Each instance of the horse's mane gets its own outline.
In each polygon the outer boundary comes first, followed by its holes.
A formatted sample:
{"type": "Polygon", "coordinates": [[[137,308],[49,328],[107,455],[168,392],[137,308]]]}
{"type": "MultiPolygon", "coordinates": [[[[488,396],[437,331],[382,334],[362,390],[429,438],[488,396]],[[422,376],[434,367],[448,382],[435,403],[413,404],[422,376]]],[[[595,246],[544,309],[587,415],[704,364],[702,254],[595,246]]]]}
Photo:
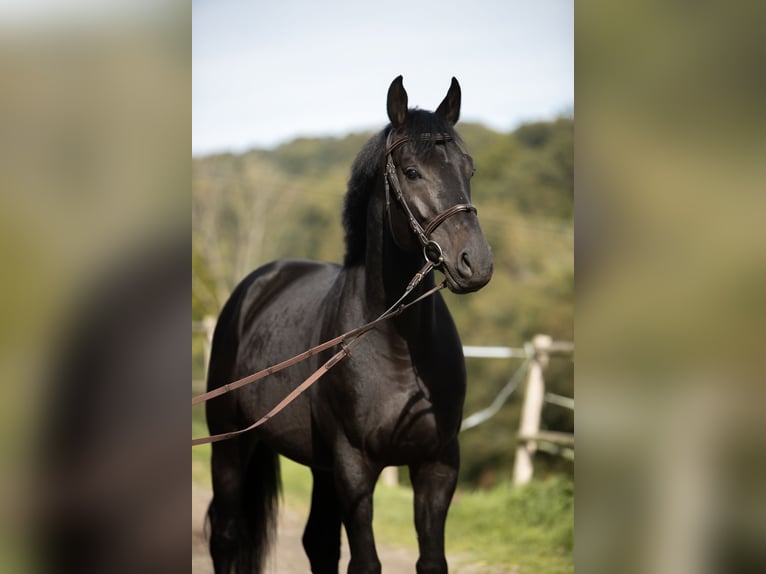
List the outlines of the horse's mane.
{"type": "MultiPolygon", "coordinates": [[[[370,196],[375,187],[377,178],[382,178],[386,140],[391,128],[390,123],[386,128],[374,135],[362,148],[353,163],[344,202],[342,221],[345,233],[345,250],[344,265],[349,266],[359,265],[365,263],[366,245],[367,211],[370,196]]],[[[409,109],[404,131],[415,143],[417,153],[427,153],[436,144],[432,138],[421,138],[421,134],[449,134],[462,146],[459,137],[450,124],[438,114],[424,110],[409,109]]]]}

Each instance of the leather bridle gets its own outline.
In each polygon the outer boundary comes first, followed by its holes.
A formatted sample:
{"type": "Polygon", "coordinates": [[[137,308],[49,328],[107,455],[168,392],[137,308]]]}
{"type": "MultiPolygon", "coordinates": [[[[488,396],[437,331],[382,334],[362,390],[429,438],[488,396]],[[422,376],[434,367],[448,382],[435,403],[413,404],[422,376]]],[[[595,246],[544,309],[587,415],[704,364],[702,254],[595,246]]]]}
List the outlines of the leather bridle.
{"type": "MultiPolygon", "coordinates": [[[[410,136],[402,136],[393,140],[393,129],[387,136],[385,153],[386,161],[384,172],[386,213],[392,238],[394,236],[390,208],[390,189],[393,189],[394,196],[404,211],[411,229],[422,246],[425,260],[437,267],[443,264],[444,256],[441,246],[434,240],[429,237],[444,221],[460,212],[470,212],[477,213],[477,209],[473,204],[467,203],[456,204],[436,215],[424,225],[418,222],[406,200],[399,181],[392,155],[395,150],[411,140],[410,136]]],[[[431,140],[435,142],[451,142],[454,138],[448,134],[437,133],[437,134],[424,133],[418,137],[423,140],[431,140]]]]}

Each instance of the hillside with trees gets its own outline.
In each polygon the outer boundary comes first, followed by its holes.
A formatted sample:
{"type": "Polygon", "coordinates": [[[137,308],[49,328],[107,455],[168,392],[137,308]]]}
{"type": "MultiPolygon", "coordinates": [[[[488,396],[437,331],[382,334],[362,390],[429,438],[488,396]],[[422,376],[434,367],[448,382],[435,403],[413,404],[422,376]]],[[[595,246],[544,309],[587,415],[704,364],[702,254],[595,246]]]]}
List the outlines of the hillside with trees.
{"type": "MultiPolygon", "coordinates": [[[[474,123],[457,125],[477,168],[471,187],[481,226],[493,250],[495,270],[491,283],[479,292],[463,296],[444,293],[465,345],[521,346],[539,332],[560,340],[573,339],[574,262],[573,257],[573,119],[563,116],[555,120],[525,124],[510,133],[500,133],[474,123]]],[[[193,250],[192,316],[195,321],[218,312],[236,283],[253,269],[273,259],[285,257],[341,262],[343,254],[343,235],[340,219],[346,184],[354,157],[371,134],[359,133],[340,138],[300,138],[273,149],[193,158],[192,182],[193,250]]],[[[495,418],[461,435],[463,457],[462,482],[487,486],[511,474],[522,392],[517,392],[495,418]]],[[[468,359],[469,385],[465,415],[487,406],[517,368],[520,361],[468,359]]],[[[573,361],[553,358],[545,376],[548,390],[573,397],[573,361]]],[[[543,428],[572,432],[573,413],[555,406],[544,409],[543,428]]],[[[535,459],[539,473],[572,472],[572,463],[542,454],[535,459]]],[[[193,337],[194,378],[204,379],[202,345],[193,337]]]]}

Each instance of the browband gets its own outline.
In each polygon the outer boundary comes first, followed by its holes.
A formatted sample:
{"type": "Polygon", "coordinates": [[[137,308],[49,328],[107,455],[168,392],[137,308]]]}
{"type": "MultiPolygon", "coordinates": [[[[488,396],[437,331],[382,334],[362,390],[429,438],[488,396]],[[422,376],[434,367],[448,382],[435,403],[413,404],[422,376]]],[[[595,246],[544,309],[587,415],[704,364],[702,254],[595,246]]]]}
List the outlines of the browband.
{"type": "MultiPolygon", "coordinates": [[[[433,134],[428,132],[424,132],[415,138],[422,141],[448,142],[453,140],[454,138],[447,134],[439,133],[433,134]]],[[[387,141],[386,155],[390,155],[394,151],[404,144],[412,139],[410,136],[402,136],[392,142],[387,141]]],[[[391,134],[388,135],[388,141],[391,137],[391,134]]]]}

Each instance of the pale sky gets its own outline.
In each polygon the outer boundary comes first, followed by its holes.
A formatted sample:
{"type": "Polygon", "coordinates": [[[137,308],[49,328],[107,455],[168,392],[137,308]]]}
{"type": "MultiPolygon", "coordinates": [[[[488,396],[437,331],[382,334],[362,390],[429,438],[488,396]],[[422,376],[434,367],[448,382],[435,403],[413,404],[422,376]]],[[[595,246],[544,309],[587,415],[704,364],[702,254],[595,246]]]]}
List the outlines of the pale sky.
{"type": "Polygon", "coordinates": [[[461,120],[481,122],[497,130],[509,131],[525,121],[553,118],[562,113],[571,113],[574,107],[573,0],[422,0],[390,0],[371,2],[360,0],[193,0],[193,155],[224,151],[241,151],[254,147],[270,147],[300,136],[342,135],[354,131],[382,128],[388,121],[386,113],[386,91],[393,78],[402,73],[411,106],[434,110],[445,95],[453,75],[457,77],[463,92],[461,120]]]}

